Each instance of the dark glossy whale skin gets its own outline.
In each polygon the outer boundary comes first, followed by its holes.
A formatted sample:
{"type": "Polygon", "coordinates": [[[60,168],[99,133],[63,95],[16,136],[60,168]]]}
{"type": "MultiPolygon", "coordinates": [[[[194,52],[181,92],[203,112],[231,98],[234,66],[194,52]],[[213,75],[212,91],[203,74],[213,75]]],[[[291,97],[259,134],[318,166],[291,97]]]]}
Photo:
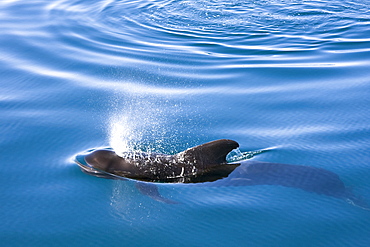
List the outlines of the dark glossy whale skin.
{"type": "Polygon", "coordinates": [[[122,153],[119,157],[113,150],[97,150],[85,156],[84,159],[87,165],[85,168],[80,165],[86,172],[95,173],[91,175],[113,174],[117,176],[144,181],[155,182],[174,182],[189,183],[210,181],[214,181],[221,178],[227,177],[240,164],[228,164],[226,161],[226,155],[231,151],[239,146],[237,142],[230,140],[222,139],[200,145],[186,150],[174,155],[159,154],[155,153],[133,152],[122,153]]]}

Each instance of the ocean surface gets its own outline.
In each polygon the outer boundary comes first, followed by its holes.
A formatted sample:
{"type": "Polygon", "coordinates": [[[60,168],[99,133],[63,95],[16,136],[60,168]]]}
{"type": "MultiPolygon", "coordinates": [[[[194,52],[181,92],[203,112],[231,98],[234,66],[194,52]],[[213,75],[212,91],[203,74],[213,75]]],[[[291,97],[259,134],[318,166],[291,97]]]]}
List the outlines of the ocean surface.
{"type": "Polygon", "coordinates": [[[2,0],[0,4],[0,238],[0,246],[196,246],[265,246],[370,247],[370,211],[351,205],[344,200],[288,187],[266,185],[230,187],[226,186],[200,187],[183,184],[161,184],[157,186],[162,196],[178,202],[174,204],[160,202],[140,193],[133,182],[98,178],[83,173],[73,160],[76,155],[87,150],[102,147],[111,147],[117,150],[131,149],[172,154],[209,141],[226,138],[238,141],[241,151],[269,150],[253,157],[254,160],[322,168],[336,173],[348,188],[370,202],[370,2],[366,0],[262,0],[258,1],[240,0],[95,0],[2,0]]]}

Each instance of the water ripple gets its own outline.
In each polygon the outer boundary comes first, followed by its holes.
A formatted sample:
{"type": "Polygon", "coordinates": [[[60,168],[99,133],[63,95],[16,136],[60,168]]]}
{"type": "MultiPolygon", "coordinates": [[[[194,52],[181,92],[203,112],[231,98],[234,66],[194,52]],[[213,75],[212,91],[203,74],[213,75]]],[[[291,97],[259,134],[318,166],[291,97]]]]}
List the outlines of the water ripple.
{"type": "MultiPolygon", "coordinates": [[[[370,20],[369,10],[367,4],[352,2],[345,7],[337,8],[343,2],[333,2],[329,4],[316,1],[301,3],[301,1],[268,1],[248,2],[236,0],[232,1],[196,1],[180,0],[150,1],[101,1],[90,4],[82,2],[74,2],[62,0],[49,5],[46,9],[50,18],[63,18],[66,30],[61,30],[61,35],[67,34],[78,39],[82,39],[87,47],[91,46],[104,51],[99,51],[105,54],[109,51],[134,55],[138,53],[148,54],[155,57],[160,49],[166,53],[181,52],[219,56],[217,57],[256,55],[270,55],[288,51],[306,51],[319,49],[323,43],[332,43],[334,38],[338,38],[351,29],[357,29],[370,20]],[[360,8],[363,15],[357,15],[360,8]]],[[[59,19],[58,26],[63,21],[59,19]]]]}
{"type": "Polygon", "coordinates": [[[248,69],[271,68],[319,68],[362,67],[367,66],[370,49],[367,26],[370,22],[370,13],[369,6],[358,0],[347,2],[345,7],[341,1],[322,2],[313,0],[303,2],[294,0],[276,1],[272,0],[258,1],[247,1],[234,0],[230,1],[206,0],[199,1],[181,0],[169,0],[155,1],[141,0],[131,1],[103,0],[94,2],[58,0],[46,4],[41,1],[37,4],[17,1],[8,1],[1,4],[4,10],[0,15],[0,19],[3,23],[1,31],[19,45],[15,50],[11,44],[4,44],[2,55],[12,67],[24,71],[60,77],[92,77],[103,74],[108,81],[125,74],[125,79],[136,82],[149,81],[153,84],[181,86],[178,82],[191,82],[195,85],[199,85],[198,78],[206,78],[210,81],[239,79],[248,69]],[[17,10],[28,14],[17,16],[17,10]],[[116,73],[110,73],[113,69],[116,73]]]}

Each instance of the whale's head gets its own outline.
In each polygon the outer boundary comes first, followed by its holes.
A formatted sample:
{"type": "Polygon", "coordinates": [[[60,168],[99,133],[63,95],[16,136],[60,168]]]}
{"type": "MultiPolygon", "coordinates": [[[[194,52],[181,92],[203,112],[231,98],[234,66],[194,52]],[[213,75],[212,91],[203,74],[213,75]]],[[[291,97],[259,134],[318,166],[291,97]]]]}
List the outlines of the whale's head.
{"type": "Polygon", "coordinates": [[[115,152],[108,150],[96,150],[85,156],[85,160],[88,165],[89,166],[99,171],[102,171],[110,173],[113,171],[116,163],[119,158],[120,157],[115,154],[115,152]]]}
{"type": "Polygon", "coordinates": [[[100,150],[90,151],[87,153],[80,154],[75,157],[75,161],[80,167],[82,171],[88,174],[99,177],[108,178],[116,178],[109,171],[114,169],[114,167],[118,160],[118,156],[112,151],[104,149],[100,150]]]}
{"type": "Polygon", "coordinates": [[[110,150],[103,149],[101,150],[96,150],[85,156],[84,160],[88,167],[100,173],[108,176],[112,176],[118,178],[126,177],[127,178],[138,178],[138,179],[142,177],[140,173],[139,174],[140,169],[134,155],[132,156],[128,155],[127,157],[122,157],[116,154],[114,151],[110,150]]]}

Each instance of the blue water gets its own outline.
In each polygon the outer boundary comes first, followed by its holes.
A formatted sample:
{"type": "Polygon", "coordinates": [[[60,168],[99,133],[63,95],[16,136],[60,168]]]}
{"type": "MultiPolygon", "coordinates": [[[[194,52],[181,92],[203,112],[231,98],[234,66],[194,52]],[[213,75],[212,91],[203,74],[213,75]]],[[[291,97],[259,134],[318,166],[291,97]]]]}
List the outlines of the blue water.
{"type": "Polygon", "coordinates": [[[1,246],[332,246],[370,246],[370,212],[351,205],[342,200],[296,189],[277,186],[221,187],[199,187],[171,184],[159,185],[161,195],[180,203],[164,204],[139,193],[133,182],[103,179],[83,174],[73,160],[75,155],[88,149],[109,146],[117,149],[131,147],[147,151],[174,153],[211,140],[229,138],[239,142],[241,151],[271,150],[255,156],[255,160],[320,167],[335,172],[348,187],[370,202],[370,6],[367,0],[300,1],[296,0],[230,1],[208,0],[139,0],[135,1],[97,0],[57,0],[0,1],[0,168],[0,234],[1,246]]]}

